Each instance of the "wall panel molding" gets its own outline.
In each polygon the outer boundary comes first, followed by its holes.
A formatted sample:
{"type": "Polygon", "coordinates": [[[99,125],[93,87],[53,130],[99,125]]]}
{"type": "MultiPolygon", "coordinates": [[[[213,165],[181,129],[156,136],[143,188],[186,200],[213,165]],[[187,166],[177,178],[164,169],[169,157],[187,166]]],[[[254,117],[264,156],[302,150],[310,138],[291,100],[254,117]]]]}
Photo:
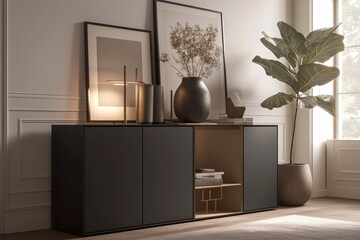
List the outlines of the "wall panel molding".
{"type": "Polygon", "coordinates": [[[11,118],[12,119],[11,123],[17,122],[17,125],[11,125],[9,129],[9,139],[8,160],[9,171],[11,174],[8,179],[8,189],[7,194],[49,191],[51,174],[50,170],[51,160],[51,124],[78,124],[82,122],[78,119],[58,119],[42,117],[19,117],[11,118]]]}
{"type": "Polygon", "coordinates": [[[8,194],[8,202],[6,207],[5,208],[6,210],[13,209],[21,209],[25,207],[26,208],[30,209],[34,207],[45,205],[50,205],[51,203],[51,189],[50,184],[43,190],[39,189],[38,191],[27,191],[20,193],[14,193],[8,194]]]}
{"type": "Polygon", "coordinates": [[[13,233],[18,232],[38,230],[46,228],[51,228],[51,207],[48,205],[43,205],[41,206],[36,206],[19,208],[9,209],[5,209],[5,216],[6,220],[5,225],[5,233],[13,233]]]}
{"type": "Polygon", "coordinates": [[[360,199],[360,162],[359,158],[360,148],[360,141],[356,140],[328,140],[327,143],[327,196],[360,199]]]}
{"type": "Polygon", "coordinates": [[[51,204],[43,204],[39,205],[33,205],[29,207],[20,207],[6,208],[5,211],[9,213],[14,212],[25,211],[35,209],[39,209],[50,208],[51,206],[51,204]]]}
{"type": "Polygon", "coordinates": [[[54,99],[73,100],[84,100],[87,98],[84,96],[80,96],[64,95],[53,93],[39,93],[21,92],[9,92],[8,95],[9,98],[24,98],[43,99],[54,99]]]}
{"type": "Polygon", "coordinates": [[[25,93],[21,93],[15,94],[13,93],[8,95],[9,107],[8,111],[16,111],[39,112],[69,112],[86,113],[86,98],[77,96],[73,96],[52,94],[25,93]]]}
{"type": "MultiPolygon", "coordinates": [[[[344,178],[336,177],[332,179],[334,180],[346,182],[360,182],[360,180],[358,179],[344,178]]],[[[359,188],[360,190],[360,185],[359,188]]]]}
{"type": "MultiPolygon", "coordinates": [[[[81,122],[77,119],[61,119],[53,120],[55,119],[37,118],[18,118],[18,138],[19,144],[18,151],[20,155],[19,157],[20,165],[20,176],[19,181],[28,180],[34,180],[45,179],[50,181],[51,175],[50,168],[46,174],[35,175],[30,173],[25,172],[28,167],[24,166],[24,162],[28,162],[31,152],[28,152],[24,157],[23,151],[24,153],[24,145],[25,145],[24,141],[26,133],[26,125],[30,125],[39,124],[45,125],[47,127],[53,124],[78,124],[81,122]]],[[[51,142],[51,138],[50,140],[48,148],[44,148],[44,142],[40,147],[50,150],[51,142]]],[[[48,160],[51,160],[50,155],[51,153],[49,152],[48,160]]],[[[31,129],[33,127],[27,126],[31,129]]],[[[32,138],[31,141],[35,141],[32,138]]],[[[34,151],[34,148],[30,149],[34,151]]],[[[50,161],[49,162],[50,167],[50,161]]]]}
{"type": "Polygon", "coordinates": [[[358,148],[341,148],[337,151],[339,151],[339,160],[340,158],[339,167],[339,172],[342,173],[347,173],[360,174],[360,165],[358,156],[360,156],[360,147],[358,148]],[[350,166],[344,166],[346,165],[352,165],[350,166]]]}
{"type": "Polygon", "coordinates": [[[32,109],[26,108],[28,109],[22,108],[12,108],[8,110],[10,111],[19,112],[71,112],[82,113],[86,113],[86,110],[77,110],[61,109],[38,109],[34,108],[32,109]]]}
{"type": "MultiPolygon", "coordinates": [[[[28,174],[25,173],[26,169],[25,165],[24,167],[24,163],[28,158],[29,160],[29,153],[25,154],[26,156],[25,158],[23,153],[24,143],[24,138],[25,126],[27,123],[32,124],[37,123],[41,123],[45,120],[39,119],[25,119],[19,118],[18,121],[18,128],[17,141],[19,141],[18,152],[19,152],[20,172],[19,180],[21,181],[28,180],[33,180],[35,179],[40,180],[38,179],[46,180],[50,181],[51,174],[52,173],[48,172],[45,174],[36,175],[28,174]]],[[[44,146],[44,143],[40,145],[44,146]]]]}

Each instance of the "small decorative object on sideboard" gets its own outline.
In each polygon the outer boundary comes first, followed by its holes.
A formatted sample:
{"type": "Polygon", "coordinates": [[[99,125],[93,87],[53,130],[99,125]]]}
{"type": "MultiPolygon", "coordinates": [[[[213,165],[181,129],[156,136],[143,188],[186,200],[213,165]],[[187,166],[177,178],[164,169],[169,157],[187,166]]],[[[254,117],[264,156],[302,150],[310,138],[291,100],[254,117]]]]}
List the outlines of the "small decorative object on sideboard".
{"type": "Polygon", "coordinates": [[[233,93],[227,98],[226,105],[226,109],[227,117],[230,118],[242,118],[244,114],[246,108],[245,107],[237,93],[233,93]]]}
{"type": "Polygon", "coordinates": [[[154,91],[153,110],[153,123],[163,123],[164,121],[164,90],[163,86],[159,85],[154,85],[154,91]]]}
{"type": "Polygon", "coordinates": [[[195,186],[202,186],[219,185],[223,184],[222,174],[223,176],[224,174],[224,172],[215,172],[215,169],[197,169],[195,175],[195,186]]]}
{"type": "Polygon", "coordinates": [[[154,104],[153,106],[154,100],[154,85],[148,84],[138,84],[137,108],[137,119],[136,119],[138,123],[152,123],[153,121],[153,110],[154,104]]]}

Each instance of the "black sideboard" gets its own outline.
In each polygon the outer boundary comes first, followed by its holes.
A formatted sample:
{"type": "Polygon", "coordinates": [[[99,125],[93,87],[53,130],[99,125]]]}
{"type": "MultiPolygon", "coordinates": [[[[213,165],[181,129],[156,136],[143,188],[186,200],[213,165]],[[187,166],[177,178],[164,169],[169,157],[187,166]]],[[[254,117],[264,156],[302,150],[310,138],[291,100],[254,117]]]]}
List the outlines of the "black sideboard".
{"type": "Polygon", "coordinates": [[[55,229],[79,235],[88,235],[189,221],[214,217],[231,215],[277,208],[277,126],[235,125],[121,125],[88,124],[90,125],[52,125],[52,225],[55,229]],[[196,168],[213,168],[224,173],[223,184],[211,186],[195,186],[194,177],[196,168]]]}

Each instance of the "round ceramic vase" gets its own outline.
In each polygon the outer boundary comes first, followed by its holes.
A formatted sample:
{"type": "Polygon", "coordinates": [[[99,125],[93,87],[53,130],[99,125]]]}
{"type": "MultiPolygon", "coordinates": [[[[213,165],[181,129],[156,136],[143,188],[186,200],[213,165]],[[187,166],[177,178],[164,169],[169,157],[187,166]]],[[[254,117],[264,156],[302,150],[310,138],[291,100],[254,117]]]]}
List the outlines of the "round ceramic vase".
{"type": "Polygon", "coordinates": [[[174,99],[174,111],[178,119],[182,122],[191,122],[196,123],[203,122],[208,116],[210,111],[211,103],[211,98],[210,93],[207,87],[203,81],[201,77],[185,77],[175,92],[174,99]]]}
{"type": "Polygon", "coordinates": [[[288,164],[278,165],[278,188],[279,204],[283,206],[301,206],[305,204],[309,199],[311,195],[312,191],[312,177],[310,168],[308,164],[296,164],[292,165],[288,164]]]}

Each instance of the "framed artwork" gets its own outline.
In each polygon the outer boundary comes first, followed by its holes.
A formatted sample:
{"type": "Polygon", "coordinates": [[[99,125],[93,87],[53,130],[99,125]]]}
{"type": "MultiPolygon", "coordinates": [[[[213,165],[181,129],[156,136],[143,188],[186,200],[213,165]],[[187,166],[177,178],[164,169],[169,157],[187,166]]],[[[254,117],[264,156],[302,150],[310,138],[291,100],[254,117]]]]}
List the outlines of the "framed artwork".
{"type": "Polygon", "coordinates": [[[151,31],[116,26],[89,22],[84,22],[85,29],[86,63],[86,70],[88,121],[110,121],[114,122],[127,120],[132,121],[136,120],[136,94],[137,84],[152,84],[151,31]]]}
{"type": "Polygon", "coordinates": [[[165,118],[169,119],[171,108],[171,91],[175,92],[181,82],[181,79],[176,68],[181,71],[181,64],[175,57],[180,53],[172,47],[176,44],[174,39],[175,33],[179,28],[192,28],[199,31],[211,28],[215,34],[215,43],[221,51],[221,55],[219,59],[219,67],[215,68],[203,81],[209,90],[211,95],[211,106],[210,113],[208,118],[213,119],[219,118],[219,114],[226,114],[226,100],[227,96],[224,48],[223,27],[222,13],[217,11],[171,2],[160,0],[154,0],[154,16],[156,49],[155,54],[157,70],[157,81],[161,83],[164,87],[164,102],[165,108],[164,110],[165,118]],[[170,62],[172,59],[172,66],[163,60],[165,55],[170,62]]]}

